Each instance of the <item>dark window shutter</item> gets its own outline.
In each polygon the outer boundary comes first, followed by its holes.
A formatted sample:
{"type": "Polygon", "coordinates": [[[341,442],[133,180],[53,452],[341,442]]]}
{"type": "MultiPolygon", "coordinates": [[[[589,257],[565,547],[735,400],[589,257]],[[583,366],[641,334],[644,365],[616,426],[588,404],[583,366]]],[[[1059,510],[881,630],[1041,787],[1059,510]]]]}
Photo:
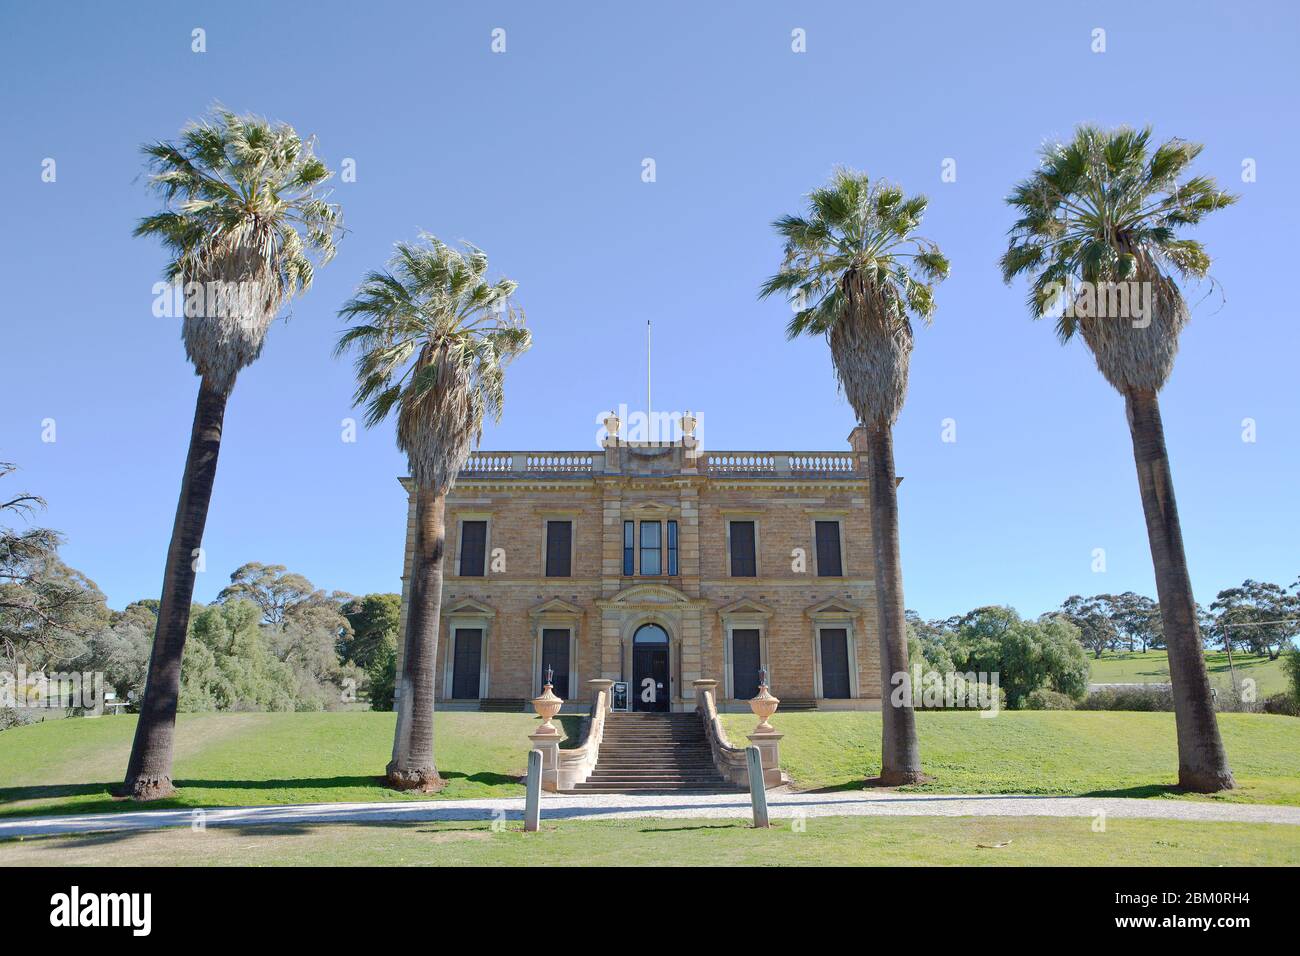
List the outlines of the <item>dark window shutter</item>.
{"type": "Polygon", "coordinates": [[[569,577],[571,573],[571,547],[572,525],[571,521],[547,521],[546,577],[569,577]]]}
{"type": "Polygon", "coordinates": [[[452,698],[457,699],[478,699],[480,695],[480,679],[482,644],[482,629],[457,628],[455,634],[452,698]]]}
{"type": "Polygon", "coordinates": [[[629,520],[624,522],[623,574],[625,576],[631,576],[635,574],[634,559],[634,522],[629,520]]]}
{"type": "Polygon", "coordinates": [[[553,693],[562,699],[567,700],[569,696],[569,682],[570,662],[569,658],[570,632],[566,629],[543,629],[542,638],[542,679],[544,683],[547,667],[553,669],[553,693]]]}
{"type": "Polygon", "coordinates": [[[478,577],[485,576],[487,522],[480,520],[470,521],[461,522],[461,534],[459,575],[463,577],[473,576],[478,577]]]}
{"type": "Polygon", "coordinates": [[[837,577],[842,576],[842,566],[840,542],[840,526],[838,521],[815,521],[816,540],[817,570],[818,576],[826,576],[837,577]]]}
{"type": "Polygon", "coordinates": [[[733,665],[732,670],[733,700],[749,700],[756,696],[758,692],[760,661],[760,632],[756,629],[735,629],[731,633],[733,665]]]}
{"type": "Polygon", "coordinates": [[[678,524],[675,520],[667,521],[667,575],[674,576],[679,574],[678,561],[678,524]]]}
{"type": "Polygon", "coordinates": [[[846,699],[851,696],[847,642],[847,630],[842,628],[822,628],[820,632],[820,643],[822,674],[822,697],[829,699],[846,699]]]}
{"type": "Polygon", "coordinates": [[[732,521],[730,525],[731,573],[732,577],[756,577],[755,530],[755,523],[751,521],[732,521]]]}

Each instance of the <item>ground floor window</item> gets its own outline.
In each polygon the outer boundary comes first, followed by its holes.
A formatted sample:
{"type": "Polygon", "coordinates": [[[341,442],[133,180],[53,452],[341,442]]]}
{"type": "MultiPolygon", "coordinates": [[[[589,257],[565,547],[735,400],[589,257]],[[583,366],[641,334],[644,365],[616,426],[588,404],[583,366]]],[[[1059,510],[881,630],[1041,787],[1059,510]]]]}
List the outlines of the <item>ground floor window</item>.
{"type": "Polygon", "coordinates": [[[542,632],[542,646],[541,679],[544,683],[548,667],[553,671],[552,681],[554,694],[564,700],[569,700],[570,655],[571,631],[567,628],[544,628],[542,632]]]}
{"type": "Polygon", "coordinates": [[[479,628],[456,628],[455,633],[453,663],[452,698],[469,700],[480,699],[480,685],[482,658],[483,629],[479,628]]]}
{"type": "Polygon", "coordinates": [[[851,684],[850,679],[847,628],[821,628],[819,632],[822,686],[822,697],[829,699],[846,699],[851,697],[851,684]]]}
{"type": "Polygon", "coordinates": [[[759,671],[761,666],[760,633],[759,629],[731,629],[733,699],[739,700],[749,700],[758,695],[759,671]]]}

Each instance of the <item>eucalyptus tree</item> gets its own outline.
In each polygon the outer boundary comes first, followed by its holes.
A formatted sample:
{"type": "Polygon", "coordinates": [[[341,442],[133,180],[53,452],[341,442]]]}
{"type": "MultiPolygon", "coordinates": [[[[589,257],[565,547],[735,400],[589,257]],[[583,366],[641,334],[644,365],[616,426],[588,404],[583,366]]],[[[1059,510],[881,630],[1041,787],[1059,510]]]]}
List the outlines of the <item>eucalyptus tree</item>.
{"type": "Polygon", "coordinates": [[[1300,604],[1296,596],[1277,584],[1247,579],[1241,586],[1220,590],[1210,608],[1215,615],[1214,630],[1226,645],[1235,644],[1255,654],[1276,660],[1294,635],[1300,632],[1296,619],[1300,604]]]}
{"type": "Polygon", "coordinates": [[[185,468],[165,567],[159,615],[140,714],[124,784],[125,792],[138,799],[162,798],[174,792],[171,777],[175,717],[196,572],[222,440],[224,412],[239,371],[259,357],[271,323],[288,302],[310,288],[316,266],[332,258],[341,224],[340,211],[321,188],[333,173],[314,153],[313,141],[302,139],[290,125],[220,109],[183,129],[177,142],[159,142],[143,147],[152,169],[150,184],[162,197],[165,209],[140,221],[133,234],[160,240],[170,255],[164,276],[184,291],[182,340],[200,381],[185,468]]]}
{"type": "Polygon", "coordinates": [[[387,781],[392,788],[432,790],[442,786],[434,758],[433,709],[445,538],[445,497],[481,434],[484,417],[499,421],[503,407],[505,366],[532,344],[522,313],[512,301],[517,284],[509,279],[489,280],[487,254],[470,244],[458,250],[427,234],[417,243],[399,242],[386,270],[371,272],[338,314],[353,324],[340,337],[335,354],[354,351],[357,386],[353,405],[366,407],[365,425],[373,428],[395,411],[397,445],[407,456],[414,488],[416,529],[409,584],[409,601],[400,672],[397,676],[398,717],[387,781]]]}
{"type": "Polygon", "coordinates": [[[892,429],[905,401],[913,339],[912,316],[928,324],[935,313],[933,286],[949,274],[949,263],[936,244],[916,234],[929,201],[923,195],[909,197],[896,185],[847,169],[838,169],[827,184],[810,192],[806,216],[785,215],[772,224],[785,243],[782,267],[761,286],[760,298],[779,293],[792,297],[795,312],[787,327],[787,337],[818,336],[828,341],[837,381],[866,433],[870,467],[870,494],[882,684],[882,782],[892,785],[923,779],[908,670],[907,635],[899,550],[899,532],[892,429]]]}
{"type": "Polygon", "coordinates": [[[1104,378],[1124,397],[1155,574],[1164,635],[1168,648],[1177,726],[1180,787],[1208,793],[1235,786],[1215,716],[1177,510],[1158,397],[1172,370],[1181,332],[1189,320],[1189,310],[1175,277],[1202,279],[1212,263],[1204,246],[1181,232],[1236,200],[1209,177],[1186,175],[1202,146],[1175,138],[1153,147],[1151,128],[1105,130],[1087,125],[1079,127],[1071,141],[1045,147],[1039,168],[1014,188],[1007,201],[1018,213],[1000,266],[1007,283],[1022,273],[1033,277],[1028,302],[1033,317],[1056,316],[1056,330],[1063,343],[1081,335],[1104,378]]]}

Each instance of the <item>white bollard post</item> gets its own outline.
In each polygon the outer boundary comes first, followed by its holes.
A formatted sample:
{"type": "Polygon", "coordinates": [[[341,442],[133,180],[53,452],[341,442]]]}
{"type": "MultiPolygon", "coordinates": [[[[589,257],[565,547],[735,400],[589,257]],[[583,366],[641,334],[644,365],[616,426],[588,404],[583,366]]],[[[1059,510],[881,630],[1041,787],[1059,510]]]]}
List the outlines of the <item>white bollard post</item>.
{"type": "Polygon", "coordinates": [[[751,745],[746,748],[746,759],[755,828],[770,828],[760,749],[756,746],[751,745]]]}
{"type": "Polygon", "coordinates": [[[526,791],[524,818],[524,832],[537,832],[539,828],[540,808],[540,797],[542,770],[542,753],[537,750],[529,750],[527,764],[526,791]]]}

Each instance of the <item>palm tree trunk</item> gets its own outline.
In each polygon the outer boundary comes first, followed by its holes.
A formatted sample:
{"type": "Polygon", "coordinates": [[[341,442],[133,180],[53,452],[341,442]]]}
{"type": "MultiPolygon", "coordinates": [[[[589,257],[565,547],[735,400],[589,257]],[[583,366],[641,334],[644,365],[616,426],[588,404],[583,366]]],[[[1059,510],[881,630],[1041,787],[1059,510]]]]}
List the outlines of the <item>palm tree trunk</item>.
{"type": "Polygon", "coordinates": [[[396,789],[439,790],[443,785],[434,762],[434,694],[445,539],[445,495],[421,486],[416,493],[416,537],[412,564],[410,594],[401,673],[399,677],[398,717],[391,761],[387,768],[387,784],[396,789]]]}
{"type": "Polygon", "coordinates": [[[915,720],[908,657],[899,540],[896,480],[891,427],[874,423],[868,430],[869,477],[875,562],[874,567],[882,690],[882,759],[881,782],[892,786],[923,781],[915,720]]]}
{"type": "Polygon", "coordinates": [[[1235,787],[1215,715],[1196,614],[1196,607],[1187,566],[1157,395],[1154,391],[1133,389],[1124,394],[1153,563],[1168,655],[1175,710],[1179,760],[1179,787],[1196,792],[1214,792],[1235,787]]]}
{"type": "Polygon", "coordinates": [[[199,550],[202,544],[220,450],[228,392],[212,389],[205,383],[200,384],[184,475],[167,556],[157,626],[134,741],[123,786],[124,793],[139,800],[159,799],[176,793],[172,781],[173,744],[183,653],[187,637],[199,550]]]}

